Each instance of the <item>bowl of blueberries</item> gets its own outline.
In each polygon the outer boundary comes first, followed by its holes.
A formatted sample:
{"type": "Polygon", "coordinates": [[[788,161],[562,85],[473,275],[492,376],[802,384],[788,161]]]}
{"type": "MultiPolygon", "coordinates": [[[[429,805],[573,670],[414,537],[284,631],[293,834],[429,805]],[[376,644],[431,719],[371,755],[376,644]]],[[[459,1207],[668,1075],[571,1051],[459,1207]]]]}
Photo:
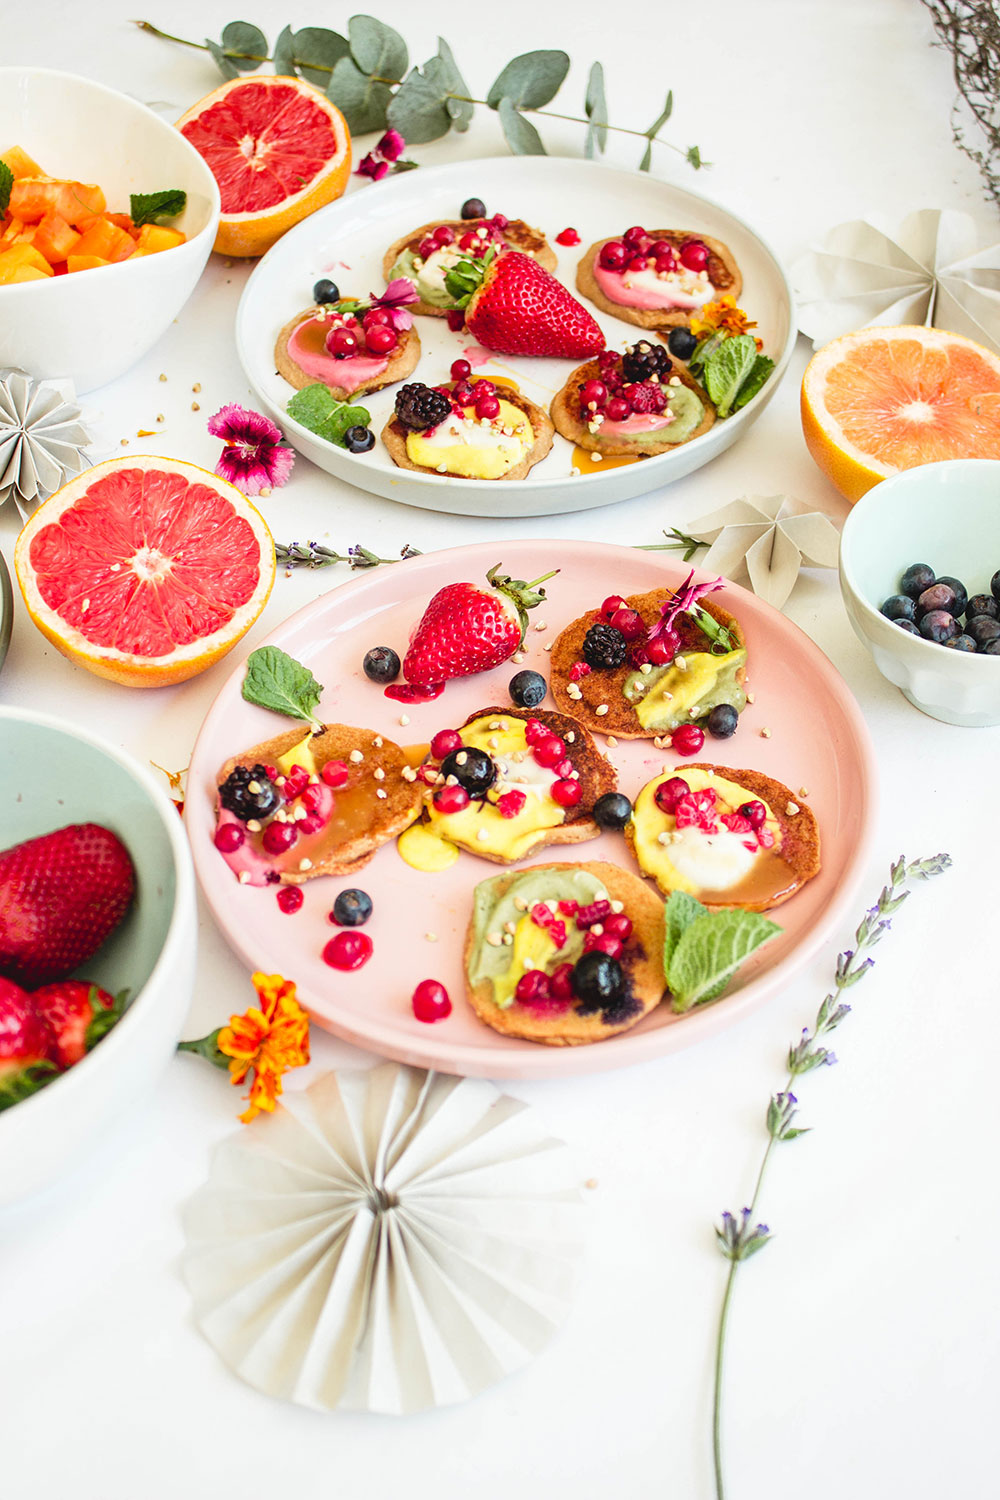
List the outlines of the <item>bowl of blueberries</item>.
{"type": "Polygon", "coordinates": [[[851,623],[881,672],[921,711],[944,722],[969,726],[1000,725],[1000,461],[971,459],[932,463],[901,472],[874,486],[853,508],[843,528],[840,553],[841,590],[851,623]]]}

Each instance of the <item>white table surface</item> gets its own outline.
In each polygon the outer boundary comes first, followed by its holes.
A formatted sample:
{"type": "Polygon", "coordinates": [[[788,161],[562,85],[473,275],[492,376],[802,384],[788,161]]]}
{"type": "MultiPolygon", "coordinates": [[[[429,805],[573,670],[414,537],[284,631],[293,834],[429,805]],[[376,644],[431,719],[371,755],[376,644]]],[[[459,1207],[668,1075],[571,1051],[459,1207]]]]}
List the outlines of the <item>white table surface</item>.
{"type": "MultiPolygon", "coordinates": [[[[195,1328],[179,1273],[179,1205],[204,1179],[211,1146],[236,1127],[237,1092],[193,1058],[176,1059],[146,1107],[69,1182],[0,1219],[0,1400],[4,1493],[48,1500],[166,1500],[175,1496],[412,1497],[419,1500],[651,1497],[710,1497],[711,1349],[726,1265],[714,1248],[712,1222],[747,1201],[762,1147],[765,1101],[783,1083],[785,1046],[813,1016],[854,923],[848,921],[809,968],[759,1012],[698,1048],[627,1070],[557,1083],[508,1085],[577,1149],[588,1191],[589,1251],[573,1313],[559,1337],[525,1371],[466,1405],[410,1419],[315,1414],[264,1398],[231,1375],[195,1328]]],[[[833,572],[804,574],[786,610],[830,656],[856,694],[874,737],[883,783],[874,847],[855,915],[877,895],[892,859],[951,851],[954,870],[911,897],[835,1041],[841,1064],[801,1080],[802,1118],[815,1132],[777,1152],[760,1210],[776,1240],[741,1271],[732,1315],[725,1429],[732,1500],[989,1494],[997,1380],[997,1097],[990,1063],[1000,1043],[995,957],[997,729],[957,729],[924,718],[883,681],[848,626],[833,572]]],[[[474,88],[485,91],[500,61],[534,46],[567,46],[575,65],[557,107],[576,112],[591,58],[604,58],[612,119],[644,129],[674,87],[673,141],[699,144],[712,170],[699,175],[661,148],[653,170],[716,198],[753,223],[788,262],[833,224],[878,209],[897,219],[923,205],[966,209],[997,228],[975,169],[951,144],[951,69],[919,0],[717,1],[710,7],[509,0],[501,7],[385,4],[377,12],[401,28],[418,60],[445,34],[474,88]]],[[[809,349],[802,339],[782,388],[746,440],[676,488],[554,522],[454,519],[371,498],[298,461],[293,483],[264,503],[275,536],[395,550],[544,534],[647,542],[742,494],[788,492],[842,520],[845,507],[811,463],[800,433],[797,390],[809,349]]],[[[158,452],[213,466],[218,451],[204,418],[224,402],[249,397],[229,334],[249,265],[216,260],[164,341],[128,376],[89,399],[99,459],[165,412],[158,452]]],[[[219,82],[207,57],[145,37],[127,23],[136,12],[185,37],[217,36],[233,10],[221,0],[176,0],[145,11],[132,0],[7,6],[3,61],[74,69],[179,113],[219,82]]],[[[67,664],[30,625],[18,603],[12,648],[0,682],[0,699],[94,721],[140,759],[183,768],[204,715],[235,657],[181,687],[146,694],[114,688],[67,664]]],[[[203,910],[198,981],[185,1034],[201,1035],[249,1001],[247,978],[203,910]]],[[[350,576],[344,568],[280,576],[243,653],[297,608],[350,576]]],[[[425,165],[504,151],[494,118],[480,110],[471,131],[413,151],[425,165]]],[[[292,1089],[332,1066],[369,1064],[369,1056],[314,1030],[312,1066],[287,1081],[292,1089]]],[[[274,36],[284,23],[345,25],[348,12],[304,6],[249,15],[274,36]]],[[[542,132],[553,153],[579,153],[583,128],[547,121],[542,132]]],[[[607,160],[633,167],[642,143],[616,138],[607,160]]],[[[17,527],[11,505],[0,513],[0,548],[10,557],[17,527]]],[[[554,210],[553,231],[574,220],[569,203],[554,210]]]]}

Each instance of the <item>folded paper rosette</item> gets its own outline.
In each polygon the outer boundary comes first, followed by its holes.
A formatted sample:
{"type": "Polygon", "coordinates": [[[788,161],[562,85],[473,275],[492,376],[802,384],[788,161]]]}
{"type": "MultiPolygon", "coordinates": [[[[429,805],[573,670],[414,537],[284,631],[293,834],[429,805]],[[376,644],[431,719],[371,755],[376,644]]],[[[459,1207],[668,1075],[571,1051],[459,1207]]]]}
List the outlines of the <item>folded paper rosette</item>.
{"type": "Polygon", "coordinates": [[[801,331],[811,337],[816,349],[842,334],[864,326],[921,324],[957,333],[1000,352],[1000,243],[992,230],[983,235],[971,215],[953,210],[923,209],[911,214],[896,228],[875,216],[842,224],[831,230],[821,244],[799,259],[791,269],[801,331]]]}
{"type": "Polygon", "coordinates": [[[87,467],[89,461],[83,451],[92,439],[82,422],[71,381],[36,380],[19,369],[0,369],[0,505],[11,495],[21,515],[26,516],[29,510],[87,467]]]}
{"type": "Polygon", "coordinates": [[[263,1393],[313,1408],[407,1413],[466,1400],[529,1361],[552,1336],[568,1313],[581,1243],[582,1198],[568,1147],[544,1133],[527,1106],[489,1085],[387,1063],[369,1072],[328,1072],[304,1090],[285,1094],[274,1115],[262,1115],[216,1149],[208,1180],[186,1207],[183,1270],[202,1332],[236,1373],[263,1393]]]}

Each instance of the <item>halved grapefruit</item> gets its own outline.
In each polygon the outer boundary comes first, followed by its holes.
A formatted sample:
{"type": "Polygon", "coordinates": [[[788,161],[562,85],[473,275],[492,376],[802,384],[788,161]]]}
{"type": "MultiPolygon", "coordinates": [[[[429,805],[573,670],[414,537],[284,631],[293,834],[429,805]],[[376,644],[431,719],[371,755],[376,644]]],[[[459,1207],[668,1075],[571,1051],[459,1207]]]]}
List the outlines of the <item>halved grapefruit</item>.
{"type": "Polygon", "coordinates": [[[192,107],[178,122],[178,128],[205,159],[220,187],[221,213],[214,249],[231,257],[261,256],[293,225],[342,194],[349,178],[351,163],[350,132],[342,114],[321,91],[299,78],[264,76],[231,79],[192,107]]]}
{"type": "Polygon", "coordinates": [[[274,541],[260,513],[234,486],[193,464],[151,456],[115,458],[82,473],[40,506],[19,534],[14,556],[16,575],[31,619],[61,653],[96,674],[130,686],[155,687],[183,681],[211,666],[243,636],[263,610],[275,577],[274,541]]]}
{"type": "Polygon", "coordinates": [[[801,415],[805,441],[815,462],[845,498],[853,502],[882,479],[901,470],[936,461],[955,458],[1000,458],[1000,357],[960,335],[921,326],[864,328],[833,340],[814,355],[805,372],[801,392],[801,415]]]}

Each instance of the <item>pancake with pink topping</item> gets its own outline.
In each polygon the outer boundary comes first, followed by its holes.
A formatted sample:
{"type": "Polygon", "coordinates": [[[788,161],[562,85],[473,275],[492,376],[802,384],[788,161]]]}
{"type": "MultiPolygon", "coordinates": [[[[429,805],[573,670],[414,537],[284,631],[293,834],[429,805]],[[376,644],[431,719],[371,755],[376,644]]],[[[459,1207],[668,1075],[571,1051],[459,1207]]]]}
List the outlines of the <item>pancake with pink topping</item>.
{"type": "Polygon", "coordinates": [[[606,245],[623,243],[623,237],[608,237],[592,244],[578,262],[577,289],[601,310],[645,329],[663,329],[687,325],[702,304],[728,294],[738,301],[742,288],[742,275],[732,253],[725,244],[707,235],[684,230],[645,230],[648,251],[629,256],[621,272],[601,265],[600,256],[606,245]],[[704,278],[686,268],[679,259],[683,248],[693,243],[704,247],[704,278]],[[653,246],[667,244],[671,250],[658,256],[652,253],[653,246]],[[664,267],[671,262],[674,269],[657,271],[657,261],[664,267]],[[641,259],[647,264],[641,270],[634,264],[641,259]],[[655,305],[661,296],[664,304],[655,305]]]}
{"type": "Polygon", "coordinates": [[[298,390],[317,383],[325,384],[337,401],[349,401],[403,380],[415,370],[421,355],[420,339],[414,327],[394,330],[396,344],[385,353],[373,353],[366,348],[364,328],[355,317],[339,313],[340,303],[313,305],[298,314],[282,328],[275,345],[275,363],[278,373],[298,390]],[[343,327],[355,335],[358,351],[356,355],[339,359],[327,349],[326,341],[336,327],[343,327]]]}

